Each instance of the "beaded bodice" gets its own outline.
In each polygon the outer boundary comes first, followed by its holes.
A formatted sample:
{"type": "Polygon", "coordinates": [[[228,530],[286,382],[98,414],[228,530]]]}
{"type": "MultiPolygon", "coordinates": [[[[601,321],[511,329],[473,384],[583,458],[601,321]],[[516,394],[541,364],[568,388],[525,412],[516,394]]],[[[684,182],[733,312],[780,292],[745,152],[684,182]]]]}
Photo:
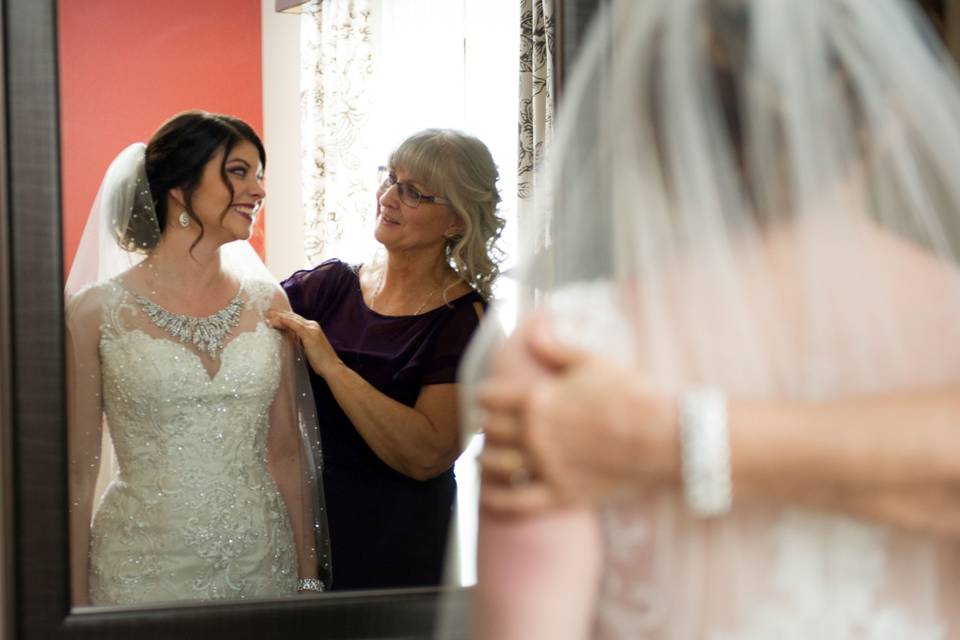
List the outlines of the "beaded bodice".
{"type": "Polygon", "coordinates": [[[279,373],[279,362],[276,356],[277,333],[262,325],[234,339],[223,352],[220,370],[211,378],[194,353],[170,340],[152,337],[136,330],[102,342],[104,403],[117,456],[120,481],[142,481],[147,478],[164,484],[185,482],[177,477],[184,467],[201,468],[209,475],[231,474],[231,468],[263,467],[266,454],[266,419],[279,373]]]}
{"type": "Polygon", "coordinates": [[[281,376],[280,334],[263,323],[262,313],[269,301],[269,292],[245,284],[238,328],[228,336],[216,361],[158,329],[128,291],[114,282],[103,286],[103,317],[99,345],[104,410],[114,446],[118,471],[96,513],[91,538],[91,597],[95,603],[129,603],[183,598],[206,599],[277,595],[294,591],[296,580],[296,557],[288,514],[267,466],[267,441],[271,409],[281,376]]]}

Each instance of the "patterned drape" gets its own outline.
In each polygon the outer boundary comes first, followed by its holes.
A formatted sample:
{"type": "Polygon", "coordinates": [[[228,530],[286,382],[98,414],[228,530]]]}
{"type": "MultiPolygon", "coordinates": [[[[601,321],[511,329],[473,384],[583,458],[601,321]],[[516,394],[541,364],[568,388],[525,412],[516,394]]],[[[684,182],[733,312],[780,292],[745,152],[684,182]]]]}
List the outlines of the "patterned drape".
{"type": "Polygon", "coordinates": [[[369,236],[375,211],[371,203],[376,166],[371,167],[371,146],[368,133],[373,101],[373,55],[371,43],[371,14],[368,0],[314,0],[308,8],[309,16],[302,21],[301,43],[302,61],[301,82],[305,216],[305,253],[312,264],[333,256],[350,259],[338,249],[360,235],[369,236]]]}
{"type": "Polygon", "coordinates": [[[520,86],[519,107],[518,201],[518,217],[522,235],[525,220],[529,220],[536,194],[543,187],[539,184],[544,178],[541,170],[541,161],[552,138],[554,103],[555,0],[521,0],[520,86]]]}

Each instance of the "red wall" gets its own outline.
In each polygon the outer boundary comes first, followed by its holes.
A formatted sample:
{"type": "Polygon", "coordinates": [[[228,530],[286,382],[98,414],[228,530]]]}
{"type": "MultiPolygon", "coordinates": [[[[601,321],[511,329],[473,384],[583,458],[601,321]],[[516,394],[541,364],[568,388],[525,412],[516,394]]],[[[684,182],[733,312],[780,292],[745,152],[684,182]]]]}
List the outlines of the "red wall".
{"type": "MultiPolygon", "coordinates": [[[[180,111],[194,108],[230,114],[245,120],[262,134],[262,84],[260,0],[59,0],[60,85],[62,176],[64,219],[64,264],[68,271],[104,170],[119,151],[137,140],[145,142],[166,119],[180,111]]],[[[263,256],[263,216],[259,218],[253,244],[263,256]]]]}

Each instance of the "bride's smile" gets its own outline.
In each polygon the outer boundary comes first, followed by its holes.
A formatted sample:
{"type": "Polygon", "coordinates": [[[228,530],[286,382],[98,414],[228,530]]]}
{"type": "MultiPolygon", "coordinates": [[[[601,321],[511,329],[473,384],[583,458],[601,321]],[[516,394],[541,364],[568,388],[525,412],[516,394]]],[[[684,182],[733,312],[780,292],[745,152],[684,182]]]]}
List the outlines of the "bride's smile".
{"type": "Polygon", "coordinates": [[[185,200],[189,200],[195,218],[190,226],[200,223],[203,228],[203,242],[212,242],[218,245],[237,240],[249,239],[266,194],[263,185],[263,165],[256,147],[247,141],[241,141],[226,152],[226,158],[223,151],[214,154],[204,167],[199,183],[185,200]]]}

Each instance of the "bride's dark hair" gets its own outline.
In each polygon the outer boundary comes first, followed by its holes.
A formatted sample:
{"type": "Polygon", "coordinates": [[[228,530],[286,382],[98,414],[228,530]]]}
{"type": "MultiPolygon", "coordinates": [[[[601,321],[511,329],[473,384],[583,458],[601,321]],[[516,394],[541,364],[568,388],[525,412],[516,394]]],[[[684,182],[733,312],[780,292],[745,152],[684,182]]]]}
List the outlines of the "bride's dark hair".
{"type": "Polygon", "coordinates": [[[164,230],[168,216],[166,196],[171,189],[178,188],[183,191],[187,214],[201,227],[195,246],[203,236],[203,226],[192,207],[192,197],[201,180],[204,167],[218,151],[223,150],[223,160],[220,167],[221,179],[233,198],[233,189],[226,173],[225,164],[230,152],[238,142],[247,141],[254,145],[258,152],[261,166],[266,167],[266,155],[263,143],[252,127],[240,119],[226,115],[194,110],[177,114],[162,125],[149,141],[145,153],[145,170],[150,191],[138,187],[135,207],[152,207],[156,217],[156,225],[135,215],[121,235],[121,245],[139,251],[149,252],[157,243],[156,229],[164,230]]]}

